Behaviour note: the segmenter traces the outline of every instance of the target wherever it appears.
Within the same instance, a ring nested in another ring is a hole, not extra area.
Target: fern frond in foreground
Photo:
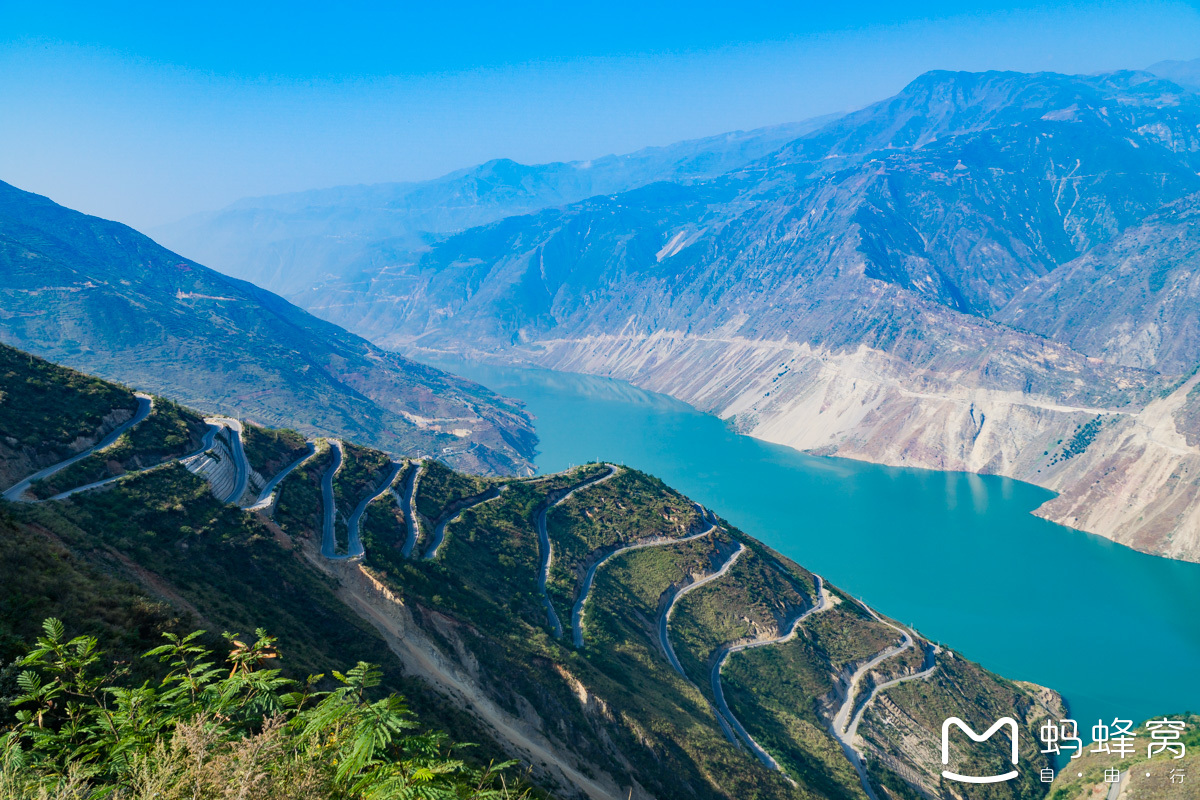
[[[189,800],[270,798],[284,800],[486,800],[525,797],[506,787],[500,771],[509,763],[478,771],[449,756],[444,736],[417,732],[418,723],[397,695],[370,699],[381,679],[377,667],[361,662],[344,674],[334,671],[335,689],[317,690],[325,676],[312,676],[302,685],[286,679],[272,665],[278,658],[274,639],[260,629],[252,641],[226,634],[230,653],[222,666],[200,642],[203,632],[166,636],[166,643],[142,656],[161,677],[138,684],[129,679],[129,666],[107,662],[95,637],[67,638],[62,622],[50,618],[30,652],[18,662],[18,695],[12,699],[13,723],[0,730],[0,796],[6,800]]]

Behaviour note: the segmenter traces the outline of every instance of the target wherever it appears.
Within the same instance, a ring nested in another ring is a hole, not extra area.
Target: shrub
[[[279,798],[283,800],[484,799],[517,797],[499,774],[509,763],[476,772],[450,756],[443,735],[417,732],[418,722],[397,695],[369,699],[380,682],[378,667],[362,662],[344,674],[334,672],[335,689],[318,690],[325,676],[312,676],[302,685],[284,678],[272,665],[279,658],[274,639],[260,629],[251,643],[226,633],[230,651],[225,667],[218,667],[210,651],[196,643],[204,632],[183,635],[165,634],[166,642],[141,657],[155,662],[161,678],[131,684],[128,666],[107,661],[94,637],[80,636],[67,640],[63,624],[52,618],[43,624],[44,634],[19,664],[16,724],[0,733],[0,797],[22,800],[151,800]]]

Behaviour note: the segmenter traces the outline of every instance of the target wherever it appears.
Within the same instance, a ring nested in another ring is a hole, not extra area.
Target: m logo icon
[[[945,720],[942,727],[942,761],[944,766],[949,765],[949,732],[952,725],[956,726],[975,742],[983,742],[1002,728],[1008,726],[1012,744],[1011,749],[1011,762],[1015,767],[1018,762],[1018,726],[1016,721],[1008,716],[996,721],[983,735],[978,734],[962,720],[956,717],[952,717]],[[942,774],[946,779],[967,783],[979,784],[996,783],[1010,780],[1018,776],[1018,771],[1014,769],[1007,773],[1000,775],[978,777],[961,775],[945,769]]]

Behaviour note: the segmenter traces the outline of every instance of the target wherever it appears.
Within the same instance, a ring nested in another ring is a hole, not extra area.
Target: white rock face
[[[537,363],[550,368],[610,376],[675,397],[733,422],[746,434],[801,450],[892,465],[1006,475],[1060,492],[1035,513],[1057,523],[1095,533],[1142,551],[1200,562],[1200,451],[1175,429],[1175,412],[1200,379],[1200,374],[1167,396],[1141,407],[1107,408],[1065,405],[1036,395],[950,383],[944,375],[922,373],[882,352],[862,347],[848,354],[833,354],[805,344],[689,336],[678,332],[661,332],[646,336],[601,336],[544,342]],[[1080,427],[1099,418],[1099,431],[1079,455],[1062,457]]]

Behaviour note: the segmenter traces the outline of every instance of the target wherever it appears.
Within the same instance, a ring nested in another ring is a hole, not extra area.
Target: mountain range
[[[477,471],[511,473],[529,469],[536,440],[528,417],[518,403],[498,396],[483,387],[385,351],[249,283],[229,277],[173,253],[126,226],[67,210],[48,199],[0,184],[0,340],[151,392],[167,390],[198,409],[230,411],[266,424],[289,425],[315,434],[351,436],[398,454],[437,453],[451,462]]]
[[[358,275],[292,296],[299,304],[384,346],[412,353],[452,353],[618,377],[677,397],[732,421],[743,432],[804,450],[899,465],[1005,474],[1058,491],[1037,513],[1150,552],[1200,560],[1200,452],[1195,446],[1196,364],[1187,213],[1200,189],[1200,98],[1188,89],[1144,71],[1096,75],[929,72],[896,96],[831,122],[721,176],[685,181],[662,181],[494,222],[432,242],[423,253],[377,241]]]
[[[290,297],[369,268],[381,243],[391,252],[419,253],[445,235],[510,216],[582,200],[591,196],[616,193],[661,180],[687,181],[717,176],[753,161],[834,118],[836,114],[801,122],[731,133],[584,161],[523,165],[508,159],[498,159],[429,181],[348,186],[242,200],[222,210],[193,216],[149,231],[157,240],[221,271]]]
[[[593,463],[534,477],[534,428],[520,403],[396,353],[453,354],[619,377],[682,398],[754,435],[804,450],[903,465],[1011,475],[1058,491],[1037,513],[1156,554],[1200,561],[1200,362],[1195,265],[1200,208],[1200,102],[1178,64],[1145,71],[1086,76],[932,72],[890,99],[837,119],[692,142],[593,162],[526,167],[502,160],[418,186],[355,187],[257,201],[188,223],[197,243],[212,233],[213,259],[242,251],[262,225],[277,232],[237,266],[279,286],[321,318],[264,289],[175,254],[133,230],[0,183],[0,340],[0,381],[0,731],[46,740],[42,718],[16,717],[37,682],[16,667],[46,616],[111,643],[117,675],[165,635],[196,630],[222,656],[248,647],[231,632],[264,629],[282,641],[282,672],[309,691],[334,685],[357,660],[379,663],[377,690],[403,692],[431,752],[479,764],[514,757],[534,797],[570,799],[1009,800],[1104,795],[1113,764],[1138,791],[1158,792],[1141,762],[1091,753],[1047,784],[1039,774],[1052,766],[1034,737],[1042,723],[1070,715],[1054,689],[1000,676],[853,597],[652,476],[621,464]],[[947,773],[994,774],[1013,764],[1003,737],[943,751],[944,721],[954,715],[978,731],[1005,716],[1017,721],[1018,777],[964,791]],[[29,769],[4,741],[0,778]],[[129,745],[166,752],[162,731]]]

